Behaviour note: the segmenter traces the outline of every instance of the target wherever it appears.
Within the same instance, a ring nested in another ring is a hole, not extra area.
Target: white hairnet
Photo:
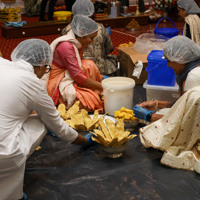
[[[194,0],[178,0],[177,3],[178,7],[183,8],[181,9],[185,9],[187,14],[195,14],[200,13],[200,9]]]
[[[195,43],[190,39],[185,36],[179,35],[181,36],[177,36],[170,39],[164,44],[163,50],[164,54],[170,61],[179,63],[180,64],[185,64],[198,59],[200,58],[200,46]]]
[[[96,22],[90,18],[86,16],[78,14],[74,16],[71,23],[72,29],[73,31],[77,36],[82,37],[89,35],[97,31],[98,31],[98,26]]]
[[[74,15],[79,14],[84,15],[90,17],[93,15],[95,10],[94,5],[91,1],[92,0],[75,0],[77,1],[73,4],[72,9],[72,14]]]
[[[23,41],[12,51],[11,57],[12,61],[23,60],[29,63],[33,66],[39,66],[50,65],[52,64],[53,56],[52,51],[49,44],[45,41],[40,39],[28,39]]]

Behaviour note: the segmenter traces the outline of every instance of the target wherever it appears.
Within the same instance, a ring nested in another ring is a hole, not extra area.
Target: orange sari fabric
[[[97,109],[101,114],[103,111],[103,107],[104,105],[102,100],[101,100],[99,95],[102,93],[102,90],[93,90],[89,88],[86,88],[74,82],[74,87],[76,91],[76,99],[75,101],[79,100],[81,105],[80,106],[80,107],[85,109],[90,112],[92,112]],[[68,109],[67,102],[63,101],[62,97],[60,94],[59,89],[59,85],[65,75],[65,69],[57,66],[55,64],[52,64],[52,69],[49,78],[47,89],[49,95],[50,95],[54,102],[55,106],[56,106],[61,103],[64,103]],[[94,62],[90,60],[82,60],[81,70],[87,77],[97,81],[101,82],[100,72]]]
[[[54,101],[54,105],[57,106],[59,103],[59,85],[63,78],[64,78],[65,74],[65,69],[63,68],[61,68],[57,66],[53,63],[51,66],[52,70],[50,71],[49,78],[48,82],[47,89],[49,95],[52,99]]]

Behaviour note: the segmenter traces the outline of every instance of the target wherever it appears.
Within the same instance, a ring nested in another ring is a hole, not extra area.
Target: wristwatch
[[[150,122],[152,114],[153,114],[153,112],[149,112],[146,116],[146,121]]]

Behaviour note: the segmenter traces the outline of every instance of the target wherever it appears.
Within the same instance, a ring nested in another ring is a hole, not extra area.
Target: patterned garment
[[[161,161],[162,164],[175,168],[195,171],[200,173],[200,117],[200,85],[190,90],[185,93],[179,99],[167,113],[164,117],[157,121],[145,127],[140,129],[140,139],[143,145],[147,148],[152,147],[164,151]]]
[[[94,43],[89,45],[88,47],[84,49],[83,55],[83,59],[93,60],[97,66],[100,71],[100,73],[104,75],[108,75],[113,73],[116,71],[117,67],[118,59],[117,55],[107,55],[110,54],[113,50],[113,45],[110,37],[107,30],[106,29],[103,25],[103,24],[98,23],[98,34],[96,38],[95,36]],[[62,30],[62,35],[64,35],[71,29],[71,25],[70,23],[67,27]]]
[[[24,0],[25,12],[27,16],[39,16],[40,12],[40,7],[41,1],[39,0]]]

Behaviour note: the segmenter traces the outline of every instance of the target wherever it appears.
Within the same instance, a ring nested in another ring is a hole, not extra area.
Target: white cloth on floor
[[[164,151],[161,161],[162,164],[175,168],[182,169],[190,170],[194,170],[200,174],[200,161],[196,156],[193,151],[194,146],[200,139],[200,85],[186,92],[173,106],[165,115],[164,117],[157,121],[147,126],[140,129],[140,140],[146,148],[152,147]]]

